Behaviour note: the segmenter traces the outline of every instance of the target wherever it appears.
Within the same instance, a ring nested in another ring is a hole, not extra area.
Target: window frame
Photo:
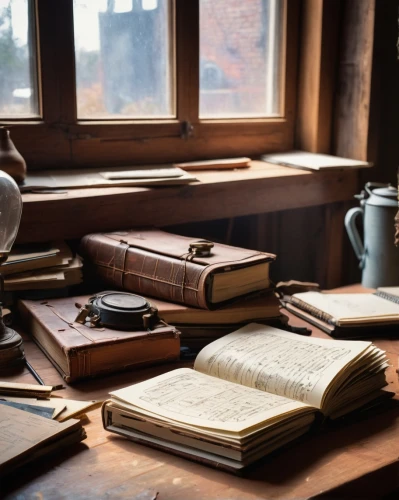
[[[294,137],[297,85],[300,6],[300,0],[286,0],[285,5],[286,24],[283,37],[283,51],[285,55],[283,73],[284,88],[283,92],[284,116],[280,118],[217,119],[199,119],[199,0],[175,0],[176,54],[176,119],[132,120],[77,120],[74,40],[73,23],[73,0],[34,0],[37,20],[37,65],[40,69],[38,83],[42,114],[42,119],[20,120],[1,120],[3,124],[12,126],[11,135],[19,150],[26,160],[29,168],[49,168],[162,163],[206,159],[221,157],[247,156],[254,157],[266,152],[293,149]]]

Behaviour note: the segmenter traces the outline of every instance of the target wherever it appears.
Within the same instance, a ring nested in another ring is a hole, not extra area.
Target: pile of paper
[[[74,257],[70,248],[65,242],[53,242],[48,245],[35,245],[15,247],[11,252],[9,257],[5,263],[0,267],[0,271],[5,277],[4,283],[5,291],[13,291],[58,289],[81,283],[82,279],[82,262],[78,256]]]
[[[100,407],[103,401],[93,400],[80,401],[62,398],[53,394],[53,390],[62,388],[62,386],[45,386],[33,384],[0,381],[0,405],[4,405],[11,406],[18,409],[62,422],[72,418],[82,418],[87,412]]]

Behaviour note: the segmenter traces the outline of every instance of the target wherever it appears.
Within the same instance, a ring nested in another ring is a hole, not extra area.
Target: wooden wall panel
[[[300,70],[298,90],[298,111],[296,133],[296,148],[316,153],[330,153],[331,145],[331,136],[335,85],[336,81],[337,47],[341,6],[341,0],[304,0],[302,10],[301,42],[300,53]]]
[[[274,282],[291,280],[310,281],[319,283],[322,288],[328,289],[352,283],[360,282],[360,272],[357,261],[344,228],[344,217],[348,209],[355,205],[355,201],[264,214],[182,225],[167,226],[166,230],[189,236],[205,238],[220,242],[277,254],[277,258],[271,267],[271,277]]]
[[[340,52],[339,57],[338,82],[336,104],[334,153],[340,156],[363,160],[368,160],[369,122],[370,114],[371,74],[373,53],[375,0],[345,0],[342,23]]]

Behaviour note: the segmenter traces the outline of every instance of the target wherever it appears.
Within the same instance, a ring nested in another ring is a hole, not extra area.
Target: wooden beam
[[[368,154],[371,84],[374,32],[375,0],[346,0],[344,7],[342,33],[341,38],[343,42],[340,49],[339,78],[337,89],[337,95],[335,125],[334,151],[336,155],[362,160],[368,160]]]
[[[336,69],[337,45],[339,26],[340,0],[304,0],[302,10],[301,43],[299,84],[298,111],[296,137],[296,148],[316,153],[329,153],[331,148],[331,128]]]

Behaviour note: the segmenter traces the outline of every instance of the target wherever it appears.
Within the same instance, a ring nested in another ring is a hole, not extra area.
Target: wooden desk
[[[115,498],[172,500],[234,499],[245,500],[281,498],[290,499],[323,497],[327,498],[376,498],[399,487],[399,411],[397,398],[367,416],[358,415],[356,422],[350,420],[319,435],[307,436],[266,458],[255,466],[245,478],[236,477],[168,454],[135,444],[103,430],[98,409],[89,413],[86,426],[87,440],[55,456],[19,470],[1,484],[0,495],[4,499],[26,498],[59,499]],[[65,397],[80,399],[105,399],[109,391],[175,368],[177,365],[164,365],[159,367],[121,374],[80,383],[59,392]],[[61,377],[32,341],[26,340],[25,349],[27,358],[48,385],[62,383]],[[378,340],[377,345],[387,350],[394,365],[387,373],[391,389],[399,393],[398,377],[394,369],[398,366],[399,340]],[[32,383],[34,377],[26,370],[11,379]],[[291,320],[291,324],[304,325],[303,321],[296,318]],[[313,335],[327,336],[314,328]]]
[[[192,173],[201,181],[186,186],[143,188],[108,188],[78,189],[56,194],[46,194],[28,193],[23,195],[23,214],[17,239],[19,243],[79,238],[90,232],[107,231],[137,226],[152,225],[160,227],[169,225],[226,218],[322,205],[351,200],[358,189],[358,172],[345,170],[325,172],[312,172],[274,165],[258,161],[253,161],[250,168],[224,171],[201,171]]]

